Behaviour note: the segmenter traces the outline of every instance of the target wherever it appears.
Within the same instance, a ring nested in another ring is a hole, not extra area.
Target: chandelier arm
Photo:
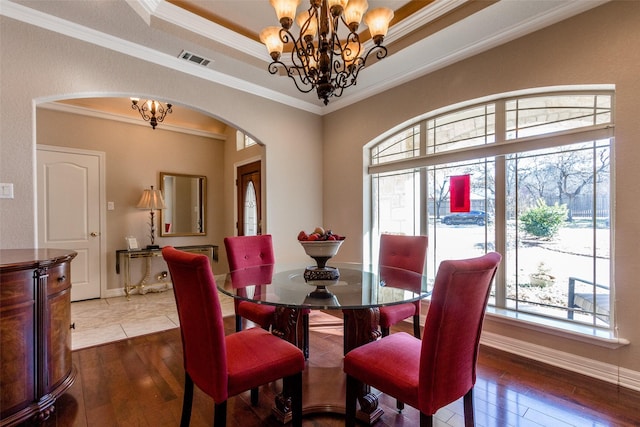
[[[144,102],[141,107],[136,103],[132,103],[132,109],[138,111],[141,116],[145,121],[149,121],[151,117],[147,113],[148,110],[146,106],[146,102]]]
[[[348,71],[341,71],[336,74],[335,83],[336,88],[340,88],[340,93],[344,89],[354,85],[357,83],[357,79],[359,72],[365,67],[368,56],[375,51],[376,59],[383,59],[387,54],[388,52],[385,46],[375,45],[365,55],[364,57],[358,57],[348,66]],[[339,95],[334,95],[338,97]]]
[[[376,53],[375,55],[378,60],[380,60],[386,57],[388,53],[387,48],[384,46],[380,45],[376,45],[371,48],[366,54],[363,59],[363,68],[368,58],[371,53],[375,51]]]
[[[285,71],[287,75],[293,80],[295,85],[299,91],[303,93],[307,93],[313,90],[314,86],[306,81],[309,81],[304,74],[298,67],[289,67],[281,61],[277,60],[270,63],[268,67],[268,71],[272,74],[278,74],[281,66]],[[297,76],[304,85],[305,86],[301,86],[296,78]]]
[[[285,70],[287,71],[287,75],[293,80],[296,87],[300,92],[305,93],[311,92],[315,88],[315,84],[312,79],[306,76],[306,73],[301,72],[299,68],[289,68],[285,66]],[[298,78],[304,86],[302,87],[298,82]]]
[[[285,47],[291,45],[291,53],[290,51],[292,67],[287,67],[285,64],[278,60],[273,62],[269,65],[269,70],[271,74],[277,74],[277,68],[272,68],[272,65],[277,62],[283,66],[287,72],[287,74],[291,76],[290,68],[293,68],[305,70],[308,68],[307,50],[313,50],[313,43],[305,43],[301,35],[297,40],[290,31],[284,28],[281,28],[279,33],[280,39]],[[298,74],[302,77],[302,73],[298,70]],[[306,71],[305,72],[305,78],[306,76]]]

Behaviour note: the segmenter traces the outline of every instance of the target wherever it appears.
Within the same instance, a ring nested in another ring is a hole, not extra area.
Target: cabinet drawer
[[[65,264],[56,265],[49,268],[47,272],[49,276],[47,281],[48,285],[47,294],[50,295],[55,294],[70,287],[70,263],[63,263]]]
[[[14,271],[6,272],[2,274],[0,290],[0,307],[6,307],[34,300],[34,285],[33,270],[20,270],[18,271]]]

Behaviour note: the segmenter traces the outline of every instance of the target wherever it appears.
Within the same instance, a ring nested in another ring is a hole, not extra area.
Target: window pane
[[[252,138],[245,134],[244,137],[244,148],[248,148],[249,147],[257,144],[257,142]]]
[[[578,95],[566,95],[534,97],[506,101],[507,139],[513,139],[590,126],[612,122],[611,105],[611,95]]]
[[[419,213],[418,209],[419,173],[413,170],[375,176],[373,184],[375,197],[374,210],[378,225],[377,234],[388,233],[412,235],[419,234]]]
[[[507,307],[515,309],[602,326],[610,324],[609,291],[610,272],[609,267],[609,152],[608,140],[591,143],[566,146],[509,156],[506,161],[507,203],[507,252],[504,260],[507,278]]]
[[[243,235],[248,236],[253,236],[257,234],[258,228],[258,219],[257,204],[256,193],[255,188],[253,182],[248,183],[245,195],[244,218],[244,226]]]
[[[494,163],[492,159],[480,159],[475,161],[437,166],[428,169],[428,180],[427,200],[429,216],[429,238],[428,265],[427,272],[430,278],[434,278],[440,262],[447,259],[455,259],[477,257],[495,249],[494,210],[495,204],[494,189]],[[453,213],[449,212],[450,202],[449,178],[453,176],[471,174],[470,204],[472,209],[467,213]]]
[[[372,164],[379,164],[414,157],[419,154],[419,150],[420,130],[419,126],[415,126],[397,134],[390,138],[378,144],[371,149],[371,160]]]
[[[430,154],[465,148],[492,143],[495,141],[495,105],[489,104],[468,109],[441,116],[427,121],[427,153]]]

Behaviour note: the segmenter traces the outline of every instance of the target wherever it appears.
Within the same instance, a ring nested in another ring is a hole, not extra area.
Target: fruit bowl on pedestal
[[[322,269],[326,267],[326,262],[331,258],[336,255],[343,241],[344,240],[325,240],[323,241],[318,240],[314,241],[300,241],[300,243],[303,247],[307,255],[308,255],[316,261],[317,267],[318,269]]]
[[[343,241],[344,240],[317,240],[315,241],[300,241],[300,243],[307,254],[316,261],[316,266],[310,266],[305,269],[304,278],[308,284],[316,286],[316,290],[308,295],[313,298],[332,298],[333,294],[327,290],[326,286],[336,283],[340,275],[338,268],[327,266],[326,264],[329,259],[336,255]]]

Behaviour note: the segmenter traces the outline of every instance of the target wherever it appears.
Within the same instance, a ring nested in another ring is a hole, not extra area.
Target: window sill
[[[587,325],[573,323],[564,321],[557,319],[545,318],[511,310],[497,308],[489,306],[486,311],[487,317],[494,321],[510,324],[543,333],[579,341],[612,349],[615,349],[630,343],[627,339],[616,337],[613,331],[598,328]]]

